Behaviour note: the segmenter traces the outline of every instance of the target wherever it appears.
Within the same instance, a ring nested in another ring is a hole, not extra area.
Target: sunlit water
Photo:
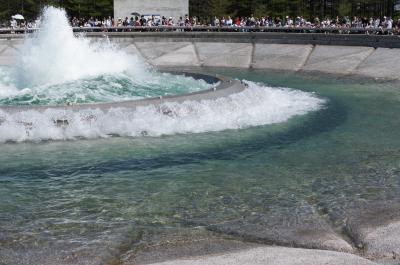
[[[96,110],[75,112],[49,110],[42,113],[34,110],[15,113],[0,112],[0,264],[100,264],[119,261],[130,251],[158,238],[162,234],[173,234],[179,231],[217,231],[221,234],[237,235],[239,240],[267,232],[272,226],[279,235],[305,224],[312,228],[322,215],[338,228],[353,216],[348,213],[381,202],[397,202],[399,197],[400,147],[400,103],[399,83],[383,83],[287,74],[218,70],[223,74],[246,81],[249,88],[243,92],[216,100],[166,104],[173,114],[164,116],[154,105],[135,110],[115,109],[107,112]],[[190,92],[209,87],[205,82],[179,76],[162,74],[142,66],[140,61],[112,48],[109,43],[92,45],[84,38],[74,39],[67,23],[61,23],[61,30],[53,36],[65,40],[66,47],[48,37],[55,31],[53,20],[62,21],[63,11],[51,9],[45,16],[48,25],[37,39],[26,41],[27,48],[16,66],[0,69],[0,105],[24,105],[108,102]],[[69,119],[69,126],[61,128],[54,126],[55,119]],[[71,49],[81,55],[72,57]]]
[[[335,79],[331,80],[316,77],[232,71],[225,74],[276,86],[285,86],[316,92],[319,97],[328,99],[324,109],[280,123],[238,130],[166,136],[153,138],[142,137],[36,143],[2,144],[0,155],[0,254],[6,264],[20,264],[24,259],[37,264],[58,258],[57,263],[85,261],[96,264],[120,257],[140,243],[145,243],[151,236],[169,232],[205,228],[230,233],[239,232],[250,235],[260,227],[265,231],[272,226],[282,232],[310,221],[318,210],[325,213],[339,227],[353,210],[378,202],[397,202],[399,197],[400,141],[398,134],[400,130],[400,95],[398,83],[377,83]]]
[[[12,67],[0,67],[0,105],[55,105],[78,104],[95,103],[116,102],[175,95],[196,92],[202,90],[210,89],[215,84],[209,84],[202,80],[196,80],[192,78],[181,75],[175,75],[166,73],[162,73],[151,70],[147,73],[150,77],[146,80],[140,80],[126,72],[111,75],[109,74],[101,74],[97,76],[82,78],[54,84],[34,85],[20,89],[15,88],[16,82]]]
[[[249,88],[242,92],[213,100],[187,101],[180,103],[166,103],[159,106],[152,105],[135,108],[116,107],[105,111],[100,108],[74,110],[61,108],[57,109],[50,108],[43,111],[34,108],[21,111],[4,111],[1,106],[7,105],[21,106],[81,104],[103,102],[114,102],[169,95],[183,94],[211,88],[216,85],[188,77],[157,72],[135,56],[126,54],[124,50],[113,45],[107,39],[97,42],[91,42],[83,36],[74,36],[64,11],[50,7],[44,10],[42,28],[34,37],[26,39],[17,63],[13,66],[0,68],[0,142],[13,142],[107,138],[112,136],[133,137],[200,133],[244,128],[285,122],[296,116],[301,116],[324,108],[325,99],[318,97],[312,93],[283,87],[274,88],[253,82],[246,81]],[[55,121],[68,121],[68,126],[55,126]]]
[[[75,36],[69,23],[64,10],[48,7],[43,12],[41,27],[40,31],[26,37],[16,64],[9,67],[0,67],[0,105],[48,105],[111,102],[187,93],[210,88],[210,84],[190,78],[157,72],[136,56],[125,53],[123,49],[113,44],[107,39],[92,42],[83,36]]]

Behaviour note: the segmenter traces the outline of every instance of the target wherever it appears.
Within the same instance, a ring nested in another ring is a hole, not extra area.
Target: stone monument
[[[114,18],[120,18],[124,19],[126,17],[130,18],[136,16],[133,14],[137,13],[141,15],[146,15],[150,16],[153,15],[164,16],[168,18],[171,17],[175,20],[182,16],[183,17],[189,13],[189,0],[114,0]]]

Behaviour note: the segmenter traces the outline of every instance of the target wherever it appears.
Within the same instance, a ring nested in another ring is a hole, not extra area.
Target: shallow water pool
[[[320,215],[327,219],[338,229],[350,212],[360,207],[368,207],[376,202],[397,202],[400,194],[400,103],[399,83],[393,82],[379,82],[311,75],[219,70],[219,73],[276,87],[288,87],[314,93],[320,98],[326,99],[323,108],[301,116],[295,116],[284,122],[265,125],[212,132],[174,134],[156,137],[113,137],[105,139],[35,142],[12,144],[0,144],[0,261],[6,264],[20,264],[28,260],[33,264],[56,260],[61,263],[85,261],[95,264],[119,258],[130,250],[162,233],[201,229],[250,239],[259,234],[267,241],[274,238],[268,232],[272,228],[283,235],[291,230],[318,227]]]

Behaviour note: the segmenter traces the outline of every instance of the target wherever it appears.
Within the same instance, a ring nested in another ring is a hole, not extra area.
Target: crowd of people
[[[200,21],[195,17],[190,17],[186,15],[185,17],[180,17],[176,19],[157,16],[139,16],[114,19],[111,17],[105,18],[101,20],[93,17],[87,20],[83,19],[73,18],[71,22],[73,27],[84,27],[88,28],[92,27],[99,28],[124,27],[158,27],[163,26],[186,27],[221,27],[225,28],[229,27],[236,28],[266,27],[277,28],[323,28],[340,29],[349,28],[395,30],[400,28],[400,18],[396,21],[389,17],[385,16],[383,18],[373,17],[369,18],[355,17],[351,19],[347,17],[326,18],[322,20],[317,17],[312,20],[308,20],[301,16],[293,18],[288,16],[284,18],[276,17],[265,17],[257,18],[253,16],[247,17],[214,17],[210,23],[204,23]]]
[[[292,17],[288,16],[284,17],[268,17],[268,16],[257,18],[252,15],[248,17],[215,17],[207,22],[201,21],[196,17],[189,17],[188,15],[175,19],[171,17],[159,16],[139,16],[114,19],[111,16],[101,19],[92,17],[88,19],[80,18],[75,17],[71,19],[71,24],[74,28],[89,31],[125,31],[148,30],[158,30],[157,28],[164,30],[168,30],[168,28],[174,28],[174,30],[196,30],[243,31],[265,31],[269,29],[292,30],[300,29],[303,30],[317,30],[336,31],[339,33],[348,33],[356,31],[360,32],[380,34],[400,34],[400,19],[395,21],[390,17],[385,16],[381,18],[377,17],[352,17],[354,18],[345,17],[327,18],[321,19],[317,17],[311,20],[307,20],[302,16]],[[12,29],[22,28],[31,29],[40,27],[40,20],[30,22],[11,20],[9,27]]]
[[[298,16],[294,18],[287,16],[284,19],[279,17],[266,17],[256,18],[253,16],[248,17],[238,17],[234,19],[230,17],[224,18],[215,17],[211,25],[216,26],[241,27],[245,26],[250,27],[273,27],[296,28],[344,28],[383,29],[390,30],[400,27],[400,19],[396,21],[389,17],[385,16],[382,18],[373,17],[369,18],[355,17],[352,20],[348,17],[337,17],[333,19],[329,18],[326,18],[322,20],[317,17],[312,20],[307,20],[302,16]]]

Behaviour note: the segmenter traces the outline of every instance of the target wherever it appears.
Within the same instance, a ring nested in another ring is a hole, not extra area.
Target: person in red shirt
[[[241,21],[240,17],[237,17],[235,20],[235,25],[239,27],[240,25],[241,27]]]

